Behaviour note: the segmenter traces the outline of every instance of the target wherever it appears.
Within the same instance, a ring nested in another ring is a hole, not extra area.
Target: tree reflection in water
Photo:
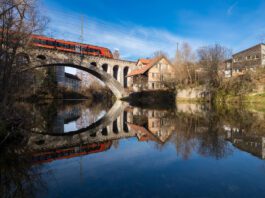
[[[100,118],[101,111],[107,112],[109,107],[105,107],[101,105],[87,105],[83,103],[67,105],[61,106],[57,104],[53,104],[48,106],[37,106],[31,107],[25,106],[31,113],[27,114],[27,120],[31,120],[29,126],[33,132],[28,135],[25,146],[13,144],[1,150],[1,161],[0,166],[1,176],[1,184],[0,191],[8,197],[34,197],[35,191],[45,190],[45,183],[41,180],[43,173],[40,166],[32,165],[46,163],[55,160],[63,159],[107,151],[112,147],[117,149],[121,146],[119,140],[127,138],[136,138],[140,142],[154,142],[155,148],[162,151],[166,145],[173,145],[176,149],[176,154],[183,159],[187,160],[194,154],[206,157],[210,157],[218,160],[229,156],[233,154],[233,150],[231,144],[240,149],[248,152],[260,158],[265,159],[265,134],[264,113],[245,110],[244,108],[213,107],[189,104],[179,104],[177,109],[165,110],[145,109],[128,106],[117,117],[113,117],[113,122],[103,127],[98,131],[90,131],[64,136],[44,133],[47,130],[58,129],[58,123],[53,120],[63,119],[62,126],[69,121],[79,123],[78,127],[85,127]],[[57,127],[53,126],[57,123]]]
[[[41,192],[45,193],[46,189],[46,185],[44,181],[43,183],[42,177],[45,173],[42,171],[41,166],[33,166],[31,159],[31,155],[26,151],[24,147],[18,146],[20,144],[17,142],[14,146],[8,145],[9,146],[1,145],[3,146],[0,150],[0,191],[1,197],[6,198],[11,198],[15,197],[22,198],[36,197],[36,193],[37,194]]]
[[[124,112],[120,112],[117,118],[113,118],[113,122],[106,126],[100,131],[89,134],[89,132],[83,132],[81,136],[86,137],[85,145],[105,141],[113,141],[113,146],[117,148],[119,145],[118,140],[122,138],[135,137],[140,141],[151,141],[156,142],[157,149],[163,149],[164,144],[175,144],[177,155],[181,155],[183,159],[188,159],[193,152],[203,156],[212,157],[219,159],[226,157],[232,153],[228,142],[232,142],[235,146],[240,147],[245,150],[252,149],[243,144],[243,137],[254,138],[259,145],[260,151],[252,151],[251,153],[255,153],[261,157],[265,154],[257,154],[257,152],[264,152],[262,141],[264,136],[263,130],[265,126],[263,123],[263,117],[259,115],[241,108],[231,108],[223,107],[219,108],[190,104],[179,104],[177,109],[165,110],[146,109],[131,107],[127,107]],[[54,115],[53,110],[49,117],[49,108],[44,108],[47,110],[44,114],[40,107],[35,109],[41,109],[40,114],[46,116],[37,116],[36,112],[34,117],[42,117],[41,124],[39,122],[35,123],[34,129],[38,131],[51,131],[51,129],[55,129],[64,133],[63,128],[65,124],[65,120],[71,120],[71,114],[73,117],[73,121],[78,123],[79,129],[87,126],[99,118],[98,116],[102,110],[108,111],[106,107],[99,105],[95,105],[87,106],[82,103],[77,103],[79,104],[59,106]],[[61,142],[65,142],[62,137],[57,138],[52,137],[53,145],[57,145],[56,141]],[[235,143],[239,137],[239,132],[235,137],[235,131],[241,131],[241,145]],[[47,147],[44,140],[40,140],[35,144],[43,144],[42,147]],[[60,125],[52,120],[60,119],[63,119]],[[57,147],[68,146],[59,144]],[[50,139],[45,140],[52,144]],[[90,120],[85,123],[84,120]],[[58,128],[62,128],[62,130],[58,130]]]

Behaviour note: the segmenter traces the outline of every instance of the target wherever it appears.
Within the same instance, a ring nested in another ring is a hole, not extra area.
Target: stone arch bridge
[[[105,83],[110,89],[117,98],[122,98],[128,96],[127,88],[132,86],[131,79],[126,77],[129,72],[135,68],[136,62],[130,61],[100,57],[78,54],[76,53],[64,52],[56,50],[40,48],[34,48],[22,53],[28,57],[26,57],[32,67],[30,68],[48,67],[52,67],[59,66],[63,67],[67,66],[88,72]]]
[[[34,133],[31,134],[29,138],[27,143],[30,150],[35,151],[39,151],[43,150],[61,148],[83,144],[102,142],[112,140],[116,140],[116,139],[132,137],[136,136],[135,132],[129,130],[128,123],[131,123],[133,118],[131,113],[126,111],[128,104],[117,100],[108,113],[99,120],[92,124],[86,128],[80,129],[76,131],[68,132],[64,134]],[[38,142],[42,142],[41,144]]]

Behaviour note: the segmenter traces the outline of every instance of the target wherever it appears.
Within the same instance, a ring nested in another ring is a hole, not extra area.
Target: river
[[[186,197],[241,197],[265,197],[265,115],[264,111],[251,110],[240,107],[223,107],[215,108],[205,104],[179,104],[175,107],[166,109],[160,108],[146,108],[134,107],[120,101],[112,105],[103,103],[89,104],[85,101],[61,101],[56,103],[39,105],[27,104],[22,104],[18,107],[24,110],[29,126],[29,133],[23,142],[23,146],[15,145],[6,152],[2,152],[1,159],[1,192],[4,197],[52,197]]]

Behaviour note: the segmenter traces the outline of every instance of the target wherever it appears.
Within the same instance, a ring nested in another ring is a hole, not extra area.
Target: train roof
[[[110,51],[111,50],[105,47],[95,45],[84,43],[77,42],[73,41],[69,41],[62,39],[58,39],[50,37],[49,37],[42,35],[38,35],[34,34],[31,36],[36,37],[41,37],[52,40],[53,38],[53,40],[67,42],[80,45],[91,45],[89,46],[100,48],[105,49]]]

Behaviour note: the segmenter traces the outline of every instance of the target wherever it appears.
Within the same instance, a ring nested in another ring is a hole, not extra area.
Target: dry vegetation
[[[22,51],[29,47],[28,42],[29,44],[30,35],[34,33],[40,33],[44,28],[46,24],[46,20],[38,14],[37,2],[33,0],[0,0],[0,67],[0,97],[2,108],[12,104],[13,99],[13,95],[22,87],[25,81],[23,77],[19,72],[21,69],[21,67],[26,67],[28,62]],[[28,77],[31,75],[29,73]]]

